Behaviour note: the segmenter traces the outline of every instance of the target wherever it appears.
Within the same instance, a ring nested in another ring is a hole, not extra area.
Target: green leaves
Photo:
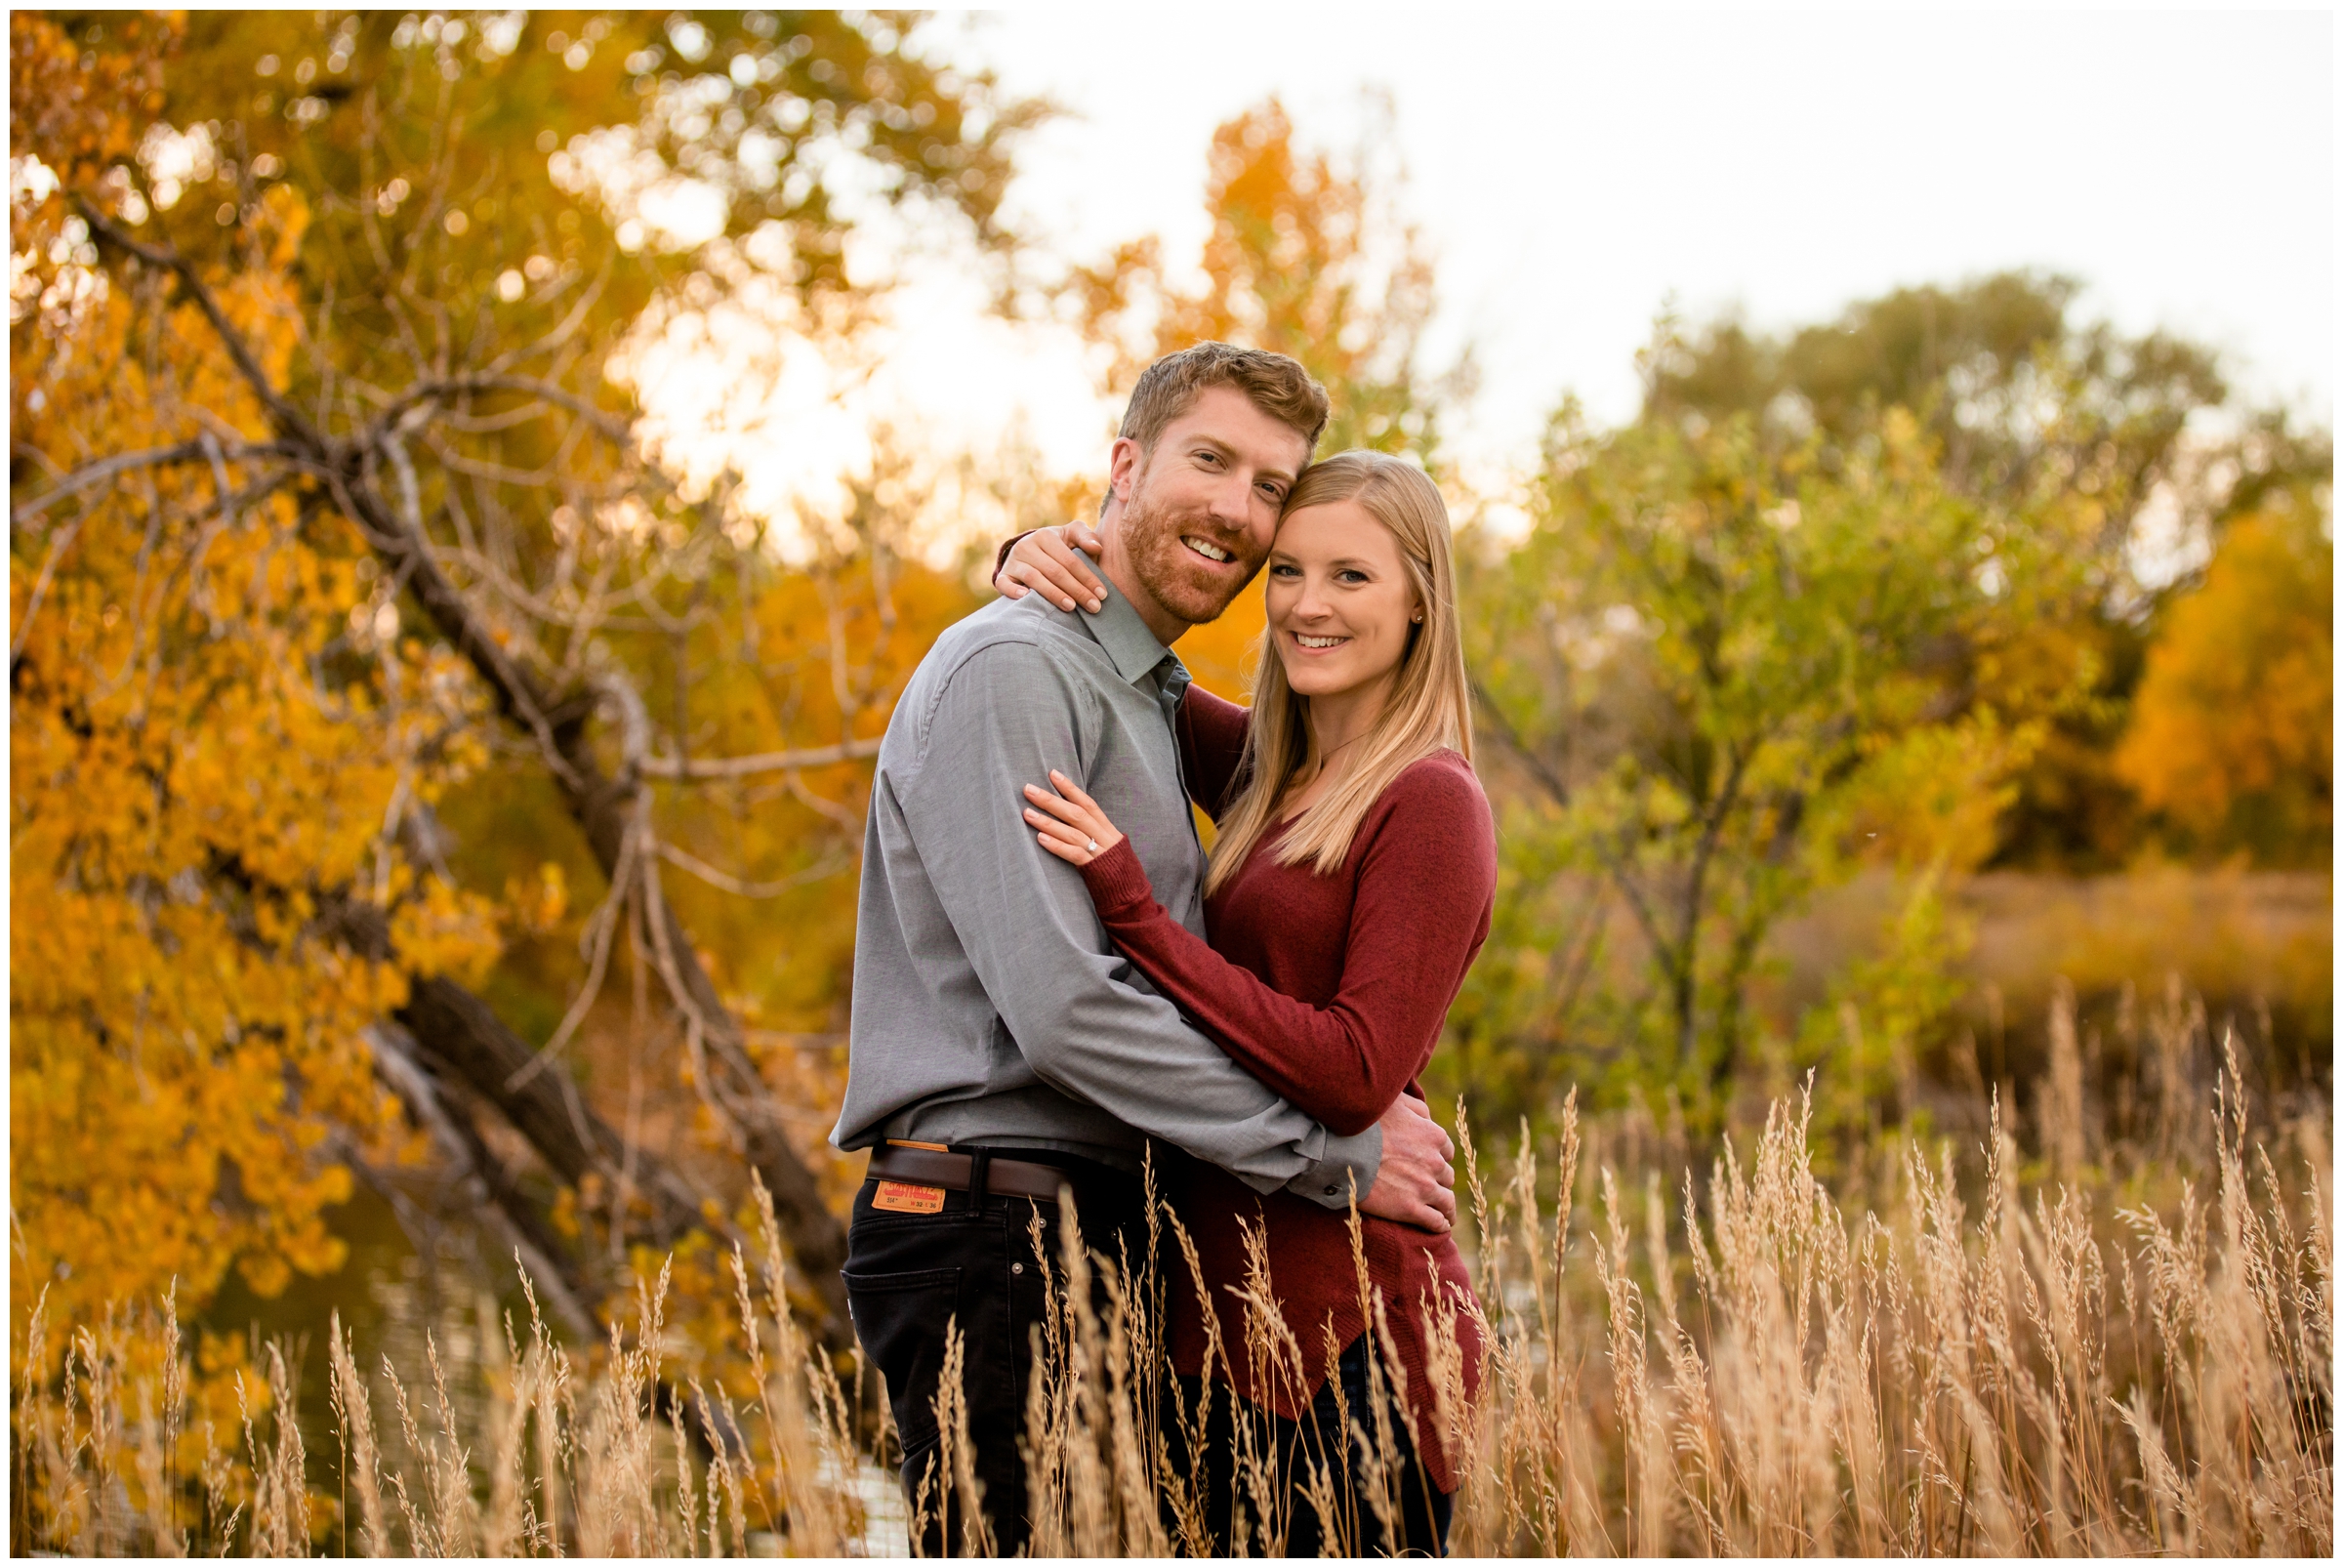
[[[1645,1071],[1675,1087],[1696,1112],[1714,1112],[1752,1037],[1747,998],[1772,926],[1818,885],[1870,859],[1966,869],[1992,845],[1972,808],[2029,750],[1974,673],[1978,652],[2009,635],[2010,579],[2025,574],[2031,610],[2058,564],[2036,546],[2057,539],[2056,521],[1961,494],[1946,480],[1937,444],[1913,417],[1894,408],[1866,426],[1785,445],[1748,413],[1719,421],[1647,419],[1612,434],[1587,434],[1565,413],[1551,436],[1532,533],[1515,552],[1475,565],[1469,625],[1486,726],[1527,796],[1508,816],[1505,840],[1569,878],[1575,896],[1608,901],[1634,956],[1609,970],[1608,1025]],[[1540,1003],[1526,992],[1486,999],[1480,1016],[1494,1029],[1541,1026]],[[1928,792],[1913,769],[1954,763],[1961,789]],[[1553,890],[1524,876],[1506,893],[1526,908],[1550,900]],[[1516,983],[1501,965],[1474,984],[1501,993]],[[1580,1041],[1556,1037],[1546,1047],[1582,1055]],[[1896,821],[1886,845],[1878,843],[1882,813]]]

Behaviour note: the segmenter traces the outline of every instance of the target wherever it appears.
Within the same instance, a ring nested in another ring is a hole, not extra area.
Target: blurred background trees
[[[171,1284],[217,1328],[359,1307],[387,1271],[505,1290],[517,1254],[570,1335],[588,1338],[645,1258],[674,1252],[696,1354],[723,1351],[718,1257],[753,1214],[752,1168],[780,1203],[806,1312],[841,1345],[833,1260],[854,1168],[823,1147],[841,1077],[867,763],[901,683],[940,629],[980,601],[972,573],[915,542],[952,482],[1024,523],[1096,505],[1098,473],[1048,474],[1024,452],[946,457],[886,433],[830,514],[751,504],[734,461],[795,355],[867,359],[887,301],[889,225],[921,224],[1009,299],[1033,245],[1001,217],[1021,131],[1044,112],[918,51],[908,17],[754,13],[18,15],[12,19],[12,1207],[18,1276],[73,1318]],[[2206,348],[2088,319],[2076,281],[2028,271],[1897,290],[1804,327],[1662,318],[1643,358],[1643,405],[1614,429],[1566,404],[1513,488],[1467,487],[1439,441],[1470,409],[1471,358],[1430,362],[1437,263],[1383,142],[1329,152],[1268,101],[1213,136],[1195,268],[1148,236],[1062,268],[1048,308],[1087,336],[1109,402],[1156,353],[1214,336],[1295,353],[1335,396],[1327,442],[1412,453],[1445,482],[1459,519],[1484,770],[1503,835],[1497,924],[1430,1076],[1491,1128],[1545,1116],[1565,1092],[1713,1131],[1819,1065],[1826,1133],[1953,1122],[1999,1089],[2042,1148],[2058,1050],[2112,1098],[2189,1018],[2170,969],[2248,1031],[2265,1089],[2325,1088],[2331,990],[2331,446],[2326,433],[2239,399]],[[1208,684],[1242,694],[1257,598],[1180,644]],[[652,363],[722,364],[696,430],[647,405]],[[2081,1024],[2058,1035],[2058,974],[2072,978]],[[2169,1072],[2138,1126],[2176,1115]]]
[[[201,1307],[234,1266],[261,1297],[343,1261],[320,1214],[365,1178],[426,1255],[454,1234],[489,1278],[519,1251],[574,1332],[631,1280],[628,1248],[728,1232],[754,1168],[779,1203],[816,1319],[842,1344],[824,1089],[840,1060],[861,776],[894,685],[969,597],[966,585],[894,557],[901,499],[873,495],[798,569],[783,566],[725,480],[687,486],[641,448],[613,360],[644,317],[741,303],[781,338],[851,340],[885,280],[849,275],[842,255],[860,212],[920,206],[987,257],[1011,245],[993,218],[1023,106],[913,56],[886,18],[694,17],[205,14],[185,20],[21,15],[12,25],[18,268],[12,315],[16,924],[15,1136],[29,1153],[11,1173],[21,1265],[75,1312],[171,1283]]]
[[[1483,717],[1520,783],[1501,924],[1512,953],[1485,956],[1459,1017],[1455,1083],[1517,1082],[1533,1103],[1557,1082],[1624,1067],[1612,1083],[1675,1094],[1709,1126],[1731,1106],[1775,923],[1869,865],[1908,881],[1867,959],[1801,1026],[1775,1009],[1776,1093],[1792,1065],[1826,1060],[1838,1108],[1861,1121],[1913,1095],[1913,1052],[1944,1038],[1966,947],[1959,920],[1940,906],[1949,879],[1998,866],[2085,873],[2161,850],[2251,853],[2271,866],[2324,863],[2329,774],[2327,645],[2326,436],[2295,432],[2281,413],[2234,409],[2209,351],[2158,333],[2135,339],[2072,318],[2073,281],[2020,272],[1857,303],[1836,321],[1769,338],[1729,317],[1696,328],[1664,318],[1646,354],[1642,415],[1626,430],[1590,434],[1568,409],[1556,422],[1523,545],[1489,556],[1475,584]],[[2173,709],[2218,690],[2294,739],[2288,764],[2243,721],[2188,727]],[[2205,623],[2245,572],[2264,572],[2268,622],[2212,635]],[[2215,553],[2208,577],[2172,569],[2188,548]],[[2228,687],[2180,671],[2209,658]],[[2243,696],[2263,671],[2276,679],[2267,695]]]

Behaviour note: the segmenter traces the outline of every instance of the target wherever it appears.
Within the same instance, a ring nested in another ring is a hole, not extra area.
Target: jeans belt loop
[[[969,1203],[971,1209],[980,1207],[987,1193],[988,1169],[991,1157],[990,1150],[980,1145],[969,1149],[971,1162],[969,1176]]]

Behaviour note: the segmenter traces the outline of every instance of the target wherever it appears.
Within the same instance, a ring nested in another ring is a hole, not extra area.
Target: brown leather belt
[[[867,1171],[868,1177],[962,1191],[970,1190],[974,1158],[970,1155],[884,1144],[873,1151]],[[1061,1185],[1076,1185],[1076,1179],[1068,1173],[1047,1165],[993,1156],[986,1161],[985,1188],[987,1193],[1055,1202]]]

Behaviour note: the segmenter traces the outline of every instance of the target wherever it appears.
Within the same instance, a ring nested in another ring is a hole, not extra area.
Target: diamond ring
[[[1099,846],[1095,838],[1090,838],[1088,845],[1089,852],[1095,854],[1099,851]]]

